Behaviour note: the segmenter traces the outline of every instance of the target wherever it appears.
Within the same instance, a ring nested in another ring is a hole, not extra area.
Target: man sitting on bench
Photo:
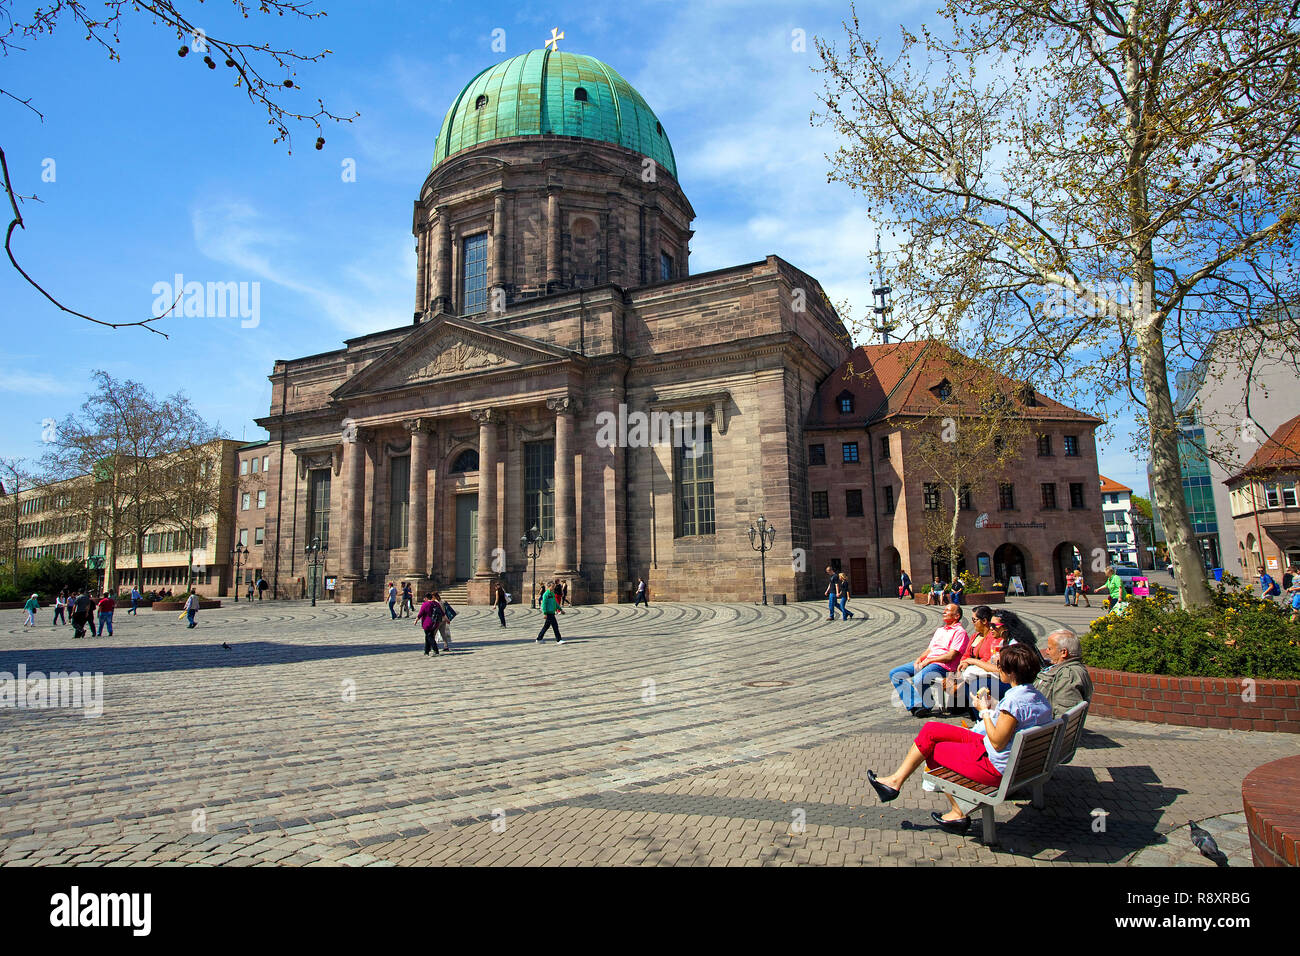
[[[868,779],[883,803],[893,801],[908,778],[924,763],[931,767],[946,767],[977,783],[993,787],[999,786],[1008,761],[1016,732],[1051,723],[1053,719],[1050,702],[1032,685],[1041,668],[1041,658],[1034,648],[1021,644],[1011,644],[1000,651],[1000,667],[1011,683],[1011,690],[1001,699],[996,712],[983,708],[980,713],[981,722],[972,730],[937,721],[926,722],[894,774],[878,778],[868,769]],[[932,817],[941,828],[950,833],[965,834],[971,822],[951,795],[945,794],[951,805],[949,814],[932,813]]]
[[[1093,693],[1093,687],[1089,674],[1081,659],[1081,648],[1079,638],[1070,629],[1060,629],[1048,635],[1045,653],[1050,665],[1034,682],[1035,688],[1046,697],[1051,706],[1054,717],[1060,717],[1081,701],[1090,701]]]

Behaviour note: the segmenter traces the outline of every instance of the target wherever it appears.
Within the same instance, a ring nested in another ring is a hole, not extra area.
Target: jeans
[[[99,617],[98,628],[96,632],[96,636],[102,636],[105,628],[107,627],[109,637],[113,636],[113,628],[112,624],[113,618],[113,612],[109,611],[101,611]]]
[[[553,629],[557,640],[561,640],[561,636],[556,617],[554,613],[547,613],[545,622],[537,637],[537,641],[542,641],[545,634],[548,629]]]
[[[137,615],[137,610],[139,603],[139,599],[133,597],[131,600],[131,605],[130,609],[128,613],[133,615]]]
[[[840,597],[839,602],[839,608],[843,618],[847,620],[851,616],[851,613],[847,611],[847,604],[848,596],[847,593]]]
[[[67,622],[64,618],[65,610],[65,606],[56,605],[52,624],[58,624],[63,619],[65,624]]]
[[[196,622],[195,617],[198,609],[191,609],[185,612],[189,622],[187,627],[192,628],[196,627]]]
[[[395,611],[396,599],[395,597],[388,600],[388,606],[393,620],[397,620],[397,615]]]
[[[636,599],[634,602],[634,607],[643,602],[648,608],[648,598],[644,592],[637,592]]]
[[[834,620],[837,607],[837,597],[834,591],[830,591],[828,602],[829,619]]]
[[[1065,588],[1064,596],[1066,604],[1074,604],[1075,589],[1072,585]]]
[[[937,677],[945,676],[949,673],[942,665],[935,663],[927,664],[918,675],[912,662],[895,668],[889,673],[889,678],[905,707],[910,710],[920,707],[934,707],[937,701],[933,692],[929,694],[930,700],[925,702],[924,687]]]
[[[506,627],[505,614],[505,604],[499,604],[497,606],[500,623],[502,627]]]

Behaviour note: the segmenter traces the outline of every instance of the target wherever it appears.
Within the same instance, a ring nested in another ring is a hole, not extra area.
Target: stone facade
[[[823,383],[809,412],[801,454],[806,463],[811,547],[807,560],[822,592],[828,565],[849,574],[853,594],[876,596],[896,595],[901,571],[907,570],[916,589],[931,582],[936,573],[949,580],[950,567],[936,567],[925,539],[926,483],[936,481],[915,448],[924,433],[939,430],[941,419],[934,415],[933,389],[951,366],[939,343],[910,342],[861,347]],[[1094,431],[1101,421],[1039,395],[1023,411],[1033,428],[1007,474],[994,478],[972,468],[969,505],[957,515],[965,569],[982,576],[984,588],[1018,575],[1029,594],[1042,582],[1052,594],[1064,592],[1064,571],[1078,560],[1094,587],[1103,576],[1092,565],[1106,552]],[[1006,508],[998,485],[1012,485]]]

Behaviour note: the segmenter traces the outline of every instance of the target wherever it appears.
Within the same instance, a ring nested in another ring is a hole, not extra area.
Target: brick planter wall
[[[968,609],[975,606],[1005,603],[1006,599],[1005,592],[1000,591],[982,592],[968,592],[963,594],[961,607]],[[929,594],[916,593],[913,599],[916,604],[924,605],[928,604]]]
[[[1089,713],[1101,716],[1195,727],[1300,733],[1300,680],[1258,680],[1254,682],[1254,701],[1243,700],[1244,681],[1214,678],[1161,676],[1088,668],[1095,687]]]
[[[1254,865],[1258,867],[1300,867],[1300,808],[1297,804],[1297,796],[1300,792],[1300,756],[1293,756],[1268,763],[1253,770],[1243,781],[1242,798],[1250,836]]]

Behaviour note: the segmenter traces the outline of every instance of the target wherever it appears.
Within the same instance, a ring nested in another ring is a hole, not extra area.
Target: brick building
[[[278,488],[278,459],[272,454],[273,446],[269,440],[242,444],[235,451],[235,464],[238,480],[232,484],[231,510],[233,529],[232,549],[242,549],[230,556],[228,585],[230,590],[246,596],[247,587],[265,576],[269,585],[270,579],[266,542],[267,517],[272,513]],[[294,594],[289,587],[287,596]]]
[[[964,396],[950,384],[951,369],[964,361],[939,342],[917,341],[859,347],[821,384],[804,428],[812,546],[808,565],[819,574],[828,564],[849,573],[854,594],[895,595],[901,570],[907,570],[918,587],[939,576],[948,581],[954,568],[925,545],[925,514],[943,507],[933,475],[915,452],[922,433],[939,428],[945,409],[961,410]],[[1032,431],[1012,472],[994,481],[974,470],[958,516],[958,533],[964,540],[957,568],[981,575],[985,586],[1019,576],[1029,594],[1043,581],[1053,594],[1064,591],[1064,572],[1080,563],[1090,576],[1093,554],[1106,551],[1094,431],[1101,421],[1009,381],[1004,391],[1018,402],[1018,414],[1030,419]]]
[[[1239,575],[1249,582],[1263,570],[1278,578],[1290,568],[1300,568],[1300,415],[1282,424],[1261,446],[1242,471],[1230,477],[1225,483],[1229,492],[1238,560]]]
[[[263,566],[279,593],[293,592],[310,572],[304,547],[316,537],[324,546],[322,575],[336,580],[337,601],[375,600],[390,578],[443,587],[464,582],[473,601],[484,602],[499,573],[519,596],[531,574],[519,541],[534,526],[544,537],[538,576],[565,578],[579,601],[628,601],[638,575],[663,599],[750,599],[759,592],[759,563],[744,532],[760,512],[777,526],[785,549],[811,546],[802,436],[803,415],[819,385],[849,355],[848,334],[815,280],[777,257],[698,275],[689,272],[692,208],[681,188],[670,143],[649,105],[612,68],[589,57],[540,49],[497,64],[475,77],[451,105],[436,141],[434,163],[413,207],[418,256],[414,323],[350,339],[335,351],[274,363],[270,413],[258,421],[270,434]],[[768,588],[793,595],[811,593],[817,584],[793,561],[768,561]]]

